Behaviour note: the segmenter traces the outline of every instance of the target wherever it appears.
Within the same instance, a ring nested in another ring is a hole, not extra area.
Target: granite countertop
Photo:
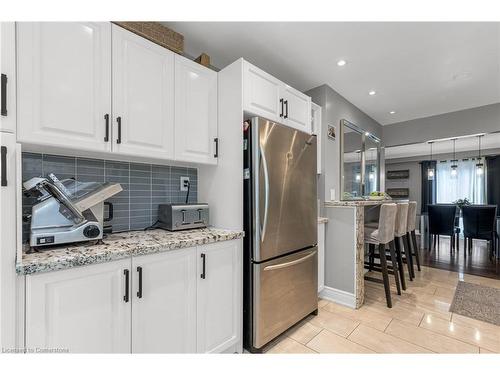
[[[394,203],[394,201],[389,199],[386,199],[382,200],[357,200],[335,201],[326,201],[325,203],[325,207],[332,207],[353,206],[366,206],[379,205],[385,203]]]
[[[144,231],[136,231],[110,234],[97,243],[93,241],[76,244],[70,244],[58,246],[32,253],[25,253],[29,248],[28,244],[23,251],[22,260],[16,266],[16,273],[26,275],[36,273],[47,272],[121,259],[129,257],[150,254],[217,242],[242,238],[245,235],[243,231],[226,230],[215,228],[200,229],[172,232],[159,229]]]

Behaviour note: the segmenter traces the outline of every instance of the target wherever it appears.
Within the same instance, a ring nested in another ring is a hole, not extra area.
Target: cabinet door
[[[16,86],[15,61],[15,22],[0,22],[0,71],[1,75],[0,88],[0,131],[11,132],[15,132],[16,128],[16,94],[15,90]]]
[[[285,101],[284,118],[285,116],[285,124],[296,129],[310,134],[312,133],[311,122],[311,98],[297,90],[292,88],[288,85],[284,85],[282,95]]]
[[[17,243],[16,232],[17,234],[16,205],[16,193],[21,193],[21,189],[17,183],[17,172],[20,155],[16,149],[16,144],[15,135],[11,133],[0,132],[0,146],[1,150],[0,167],[1,182],[0,187],[0,290],[0,345],[5,348],[16,348],[16,330],[15,326],[16,318],[16,296],[15,292],[16,284],[16,278],[15,267]]]
[[[175,160],[208,164],[217,164],[216,150],[218,151],[216,144],[217,140],[217,73],[181,56],[175,55]]]
[[[173,159],[174,155],[174,95],[174,54],[170,51],[116,25],[112,25],[113,55],[113,101],[114,133],[113,151],[123,154],[164,159]]]
[[[221,352],[241,340],[242,300],[242,252],[241,240],[232,240],[198,247],[198,261],[197,314],[197,342],[198,352],[204,353],[209,352]]]
[[[66,349],[73,353],[130,353],[131,301],[125,302],[126,282],[125,269],[130,271],[131,259],[117,261],[59,271],[30,275],[26,276],[26,349],[41,348],[57,348]]]
[[[18,140],[25,143],[46,145],[81,150],[106,151],[110,150],[110,142],[105,142],[106,128],[105,114],[111,115],[111,44],[110,23],[76,22],[51,22],[29,23],[17,23],[17,32],[18,64],[17,68],[18,112]]]
[[[317,174],[322,174],[322,167],[321,163],[322,159],[321,155],[322,153],[322,136],[321,132],[322,120],[322,107],[314,103],[311,103],[312,121],[312,133],[316,135],[317,139]]]
[[[137,353],[196,353],[196,248],[188,248],[175,251],[133,258],[133,268],[134,278],[132,319],[132,352]],[[142,283],[140,280],[142,273]]]
[[[243,84],[244,88],[244,110],[253,114],[261,116],[277,122],[283,122],[283,118],[282,101],[280,103],[282,82],[267,73],[247,62],[244,62],[244,80]]]

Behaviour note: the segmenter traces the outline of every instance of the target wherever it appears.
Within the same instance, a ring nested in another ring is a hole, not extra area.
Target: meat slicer
[[[29,246],[38,247],[91,240],[102,239],[104,218],[104,201],[122,190],[121,184],[115,183],[80,182],[73,179],[59,180],[54,174],[50,174],[46,177],[35,177],[23,183],[23,187],[26,194],[37,198],[38,202],[32,207]],[[113,216],[111,207],[108,215]]]

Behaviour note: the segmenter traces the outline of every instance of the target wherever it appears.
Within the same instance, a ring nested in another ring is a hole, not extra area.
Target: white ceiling
[[[184,35],[186,52],[195,57],[204,51],[211,56],[213,65],[222,68],[238,58],[243,57],[289,84],[303,91],[326,83],[381,124],[387,124],[500,102],[500,23],[374,23],[348,23],[344,22],[310,23],[299,22],[295,23],[193,22],[164,22],[170,27]],[[343,68],[335,64],[341,58],[348,62]],[[377,94],[373,96],[368,95],[369,90],[376,90]],[[397,111],[393,116],[388,112],[392,110]]]

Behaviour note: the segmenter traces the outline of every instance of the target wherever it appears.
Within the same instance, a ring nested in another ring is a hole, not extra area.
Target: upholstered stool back
[[[378,239],[380,244],[386,244],[393,240],[394,238],[395,223],[396,219],[397,205],[393,203],[386,203],[381,205],[379,218],[378,235]]]
[[[395,224],[395,236],[397,237],[401,237],[405,235],[407,230],[407,225],[408,207],[408,203],[397,203],[396,223]]]
[[[407,232],[411,232],[415,230],[416,228],[416,220],[417,202],[415,201],[410,201],[408,205],[407,226]]]

